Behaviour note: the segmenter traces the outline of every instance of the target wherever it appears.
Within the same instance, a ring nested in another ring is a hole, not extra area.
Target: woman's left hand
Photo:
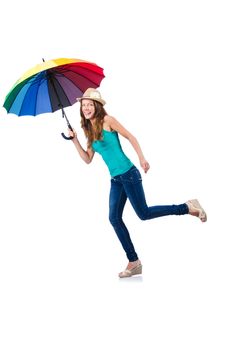
[[[141,161],[140,159],[140,164],[143,169],[146,174],[147,172],[150,168],[150,166],[148,162],[144,159],[142,159]]]

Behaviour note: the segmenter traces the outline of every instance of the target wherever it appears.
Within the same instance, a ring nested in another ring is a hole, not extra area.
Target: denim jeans
[[[109,201],[109,219],[120,241],[129,261],[134,261],[138,259],[137,253],[136,253],[128,231],[122,219],[123,210],[127,199],[128,198],[136,213],[141,220],[148,220],[159,217],[170,215],[181,215],[188,214],[188,207],[185,203],[178,205],[172,205],[152,206],[148,207],[145,196],[142,184],[142,178],[138,169],[134,165],[130,170],[123,174],[111,178],[111,185]]]

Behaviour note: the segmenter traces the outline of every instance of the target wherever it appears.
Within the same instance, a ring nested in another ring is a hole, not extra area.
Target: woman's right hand
[[[72,132],[68,127],[68,132],[70,137],[73,137],[74,140],[77,136],[77,134],[75,130],[74,131],[74,128]]]

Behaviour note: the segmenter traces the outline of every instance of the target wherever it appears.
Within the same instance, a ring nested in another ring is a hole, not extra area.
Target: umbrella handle
[[[75,137],[73,136],[67,136],[63,133],[61,133],[62,137],[67,140],[71,140]],[[68,124],[68,127],[72,132],[73,130],[70,124]]]

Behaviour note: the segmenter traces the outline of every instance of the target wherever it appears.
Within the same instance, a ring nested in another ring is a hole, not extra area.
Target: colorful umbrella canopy
[[[19,116],[30,115],[35,116],[39,114],[52,112],[74,104],[77,97],[81,97],[86,89],[90,87],[97,88],[104,77],[103,69],[94,63],[78,59],[58,58],[44,62],[27,71],[15,84],[7,95],[3,106],[8,112]]]

